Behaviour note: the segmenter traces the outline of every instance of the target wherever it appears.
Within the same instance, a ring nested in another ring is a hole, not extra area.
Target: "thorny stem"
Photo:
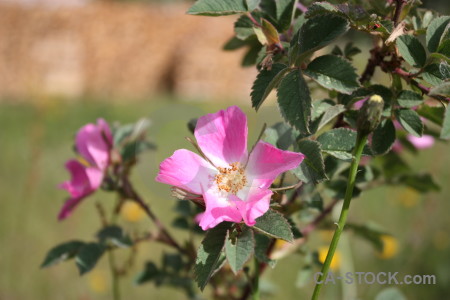
[[[358,133],[357,141],[354,152],[354,157],[351,164],[343,206],[341,212],[337,226],[330,245],[326,259],[322,267],[321,273],[318,281],[317,281],[311,300],[317,300],[319,296],[320,291],[322,287],[324,278],[327,276],[330,266],[332,260],[338,244],[340,236],[344,229],[348,214],[349,210],[350,203],[353,195],[353,191],[355,184],[356,180],[356,176],[357,170],[364,147],[367,140],[367,135],[362,135]]]
[[[331,212],[335,206],[339,201],[338,199],[334,199],[310,224],[306,226],[304,230],[302,230],[302,241],[304,242],[308,236],[320,223],[327,215],[331,213]],[[251,292],[253,287],[252,285],[254,281],[250,280],[240,299],[243,300],[247,299]],[[259,276],[261,276],[267,267],[267,263],[260,263],[259,268]],[[268,248],[267,255],[269,258],[274,248],[275,239]],[[301,244],[302,242],[298,243]]]
[[[407,1],[405,0],[396,0],[396,6],[393,19],[394,25],[394,27],[397,26],[398,23],[400,18],[401,13]]]
[[[143,200],[137,192],[136,192],[126,176],[123,176],[123,191],[127,197],[135,201],[143,209],[159,230],[158,240],[165,243],[170,246],[176,249],[182,253],[186,254],[188,252],[184,248],[180,246],[167,230],[163,224],[150,208]]]
[[[255,268],[254,273],[254,278],[252,286],[252,300],[258,300],[260,299],[259,284],[259,278],[261,274],[260,269],[260,264],[256,258],[255,256],[254,260],[254,264]]]
[[[246,15],[247,15],[247,16],[257,28],[261,28],[261,26],[258,22],[249,11]]]
[[[115,259],[114,254],[112,249],[108,249],[108,256],[109,260],[110,270],[112,278],[112,285],[113,299],[116,300],[121,300],[120,293],[119,279],[118,274],[116,268]]]

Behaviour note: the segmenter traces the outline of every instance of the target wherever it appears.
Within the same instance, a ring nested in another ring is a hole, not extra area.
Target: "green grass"
[[[183,138],[189,134],[185,123],[192,118],[227,107],[228,103],[185,103],[167,99],[132,103],[81,101],[77,102],[47,101],[39,105],[11,104],[0,104],[0,111],[0,251],[0,299],[110,299],[109,293],[99,294],[89,288],[90,274],[80,278],[73,263],[66,263],[44,270],[38,269],[46,251],[57,243],[72,239],[93,240],[96,228],[100,226],[94,206],[97,201],[109,207],[114,201],[114,196],[100,191],[79,206],[70,218],[62,222],[57,221],[56,216],[66,196],[65,191],[58,189],[57,185],[69,177],[63,166],[66,160],[73,156],[71,149],[74,135],[79,127],[101,116],[110,122],[117,121],[124,123],[133,122],[142,117],[150,117],[153,123],[149,131],[150,139],[158,145],[158,151],[143,155],[141,163],[132,176],[137,187],[156,212],[162,215],[163,222],[169,223],[173,216],[172,207],[176,201],[169,196],[169,187],[154,182],[159,162],[180,148],[191,147]],[[350,243],[356,271],[398,271],[404,274],[436,274],[438,285],[400,287],[409,299],[444,299],[450,292],[450,248],[448,237],[450,226],[448,194],[449,196],[450,162],[447,145],[440,144],[433,149],[424,151],[417,156],[407,158],[417,170],[429,170],[443,187],[441,192],[420,197],[416,206],[405,208],[399,199],[403,190],[399,188],[380,188],[366,193],[351,204],[350,221],[360,223],[370,220],[380,225],[397,237],[400,243],[400,253],[391,260],[382,260],[376,257],[373,249],[365,242],[350,236]],[[312,291],[312,284],[300,290],[294,286],[299,269],[303,263],[303,256],[296,255],[280,260],[276,268],[267,272],[263,279],[272,281],[276,286],[276,294],[271,299],[301,299],[310,295]],[[125,299],[154,299],[160,296],[166,299],[183,299],[182,293],[166,288],[156,288],[152,285],[134,286],[132,281],[145,260],[158,258],[164,251],[171,251],[159,245],[144,245],[139,248],[138,261],[129,277],[121,282]],[[257,114],[248,107],[243,106],[249,117],[250,142],[256,138],[264,121],[270,124],[279,118],[278,110],[274,107],[266,106]],[[361,299],[372,299],[382,286],[356,286]],[[341,299],[341,286],[324,287],[324,299]],[[123,224],[130,229],[147,229],[153,226],[148,220],[137,224]],[[308,247],[325,243],[318,234],[314,234]],[[98,267],[107,274],[107,260],[103,258]],[[184,237],[185,233],[174,230],[176,237]]]

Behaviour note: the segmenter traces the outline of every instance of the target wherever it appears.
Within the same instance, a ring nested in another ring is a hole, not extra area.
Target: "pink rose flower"
[[[425,149],[429,148],[433,146],[435,141],[434,137],[429,135],[422,135],[422,137],[417,137],[412,135],[408,135],[407,138],[408,140],[415,148],[420,149]]]
[[[204,200],[206,209],[200,220],[200,225],[204,231],[224,221],[239,223],[243,220],[248,226],[254,226],[256,218],[262,216],[269,208],[272,192],[269,188],[279,174],[297,167],[304,158],[304,154],[281,150],[263,141],[258,142],[250,155],[247,151],[247,120],[245,115],[236,105],[224,110],[199,118],[195,131],[196,140],[206,159],[190,151],[183,149],[175,151],[173,155],[162,162],[156,181],[178,187],[194,194],[202,195]]]
[[[58,216],[58,220],[62,220],[69,216],[74,208],[85,198],[97,190],[100,186],[103,180],[105,171],[109,165],[110,159],[110,153],[113,143],[112,135],[109,126],[103,119],[99,119],[96,125],[92,124],[88,124],[81,128],[78,132],[75,139],[76,148],[79,154],[88,162],[89,166],[84,165],[77,160],[70,160],[65,164],[66,168],[71,174],[71,180],[61,183],[60,188],[67,190],[71,197],[65,202]]]

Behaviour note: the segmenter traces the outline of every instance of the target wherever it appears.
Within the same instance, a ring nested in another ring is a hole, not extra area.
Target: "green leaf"
[[[247,4],[248,11],[252,11],[256,9],[259,6],[260,0],[246,0],[246,4]]]
[[[79,251],[75,259],[75,261],[81,275],[85,274],[93,269],[105,251],[106,248],[101,244],[95,243],[88,243],[83,246]]]
[[[430,174],[406,174],[402,176],[398,179],[398,183],[400,183],[410,187],[421,193],[426,193],[432,191],[439,191],[440,189],[439,185],[436,184]]]
[[[346,111],[345,105],[337,104],[325,110],[325,112],[323,115],[317,128],[317,132],[318,131],[330,121],[336,117],[340,114]]]
[[[147,262],[145,265],[144,270],[140,272],[134,280],[135,284],[142,284],[146,282],[150,281],[154,279],[161,274],[157,267],[153,262]]]
[[[404,295],[398,288],[394,287],[389,287],[382,290],[376,295],[375,300],[407,300],[407,299]]]
[[[128,143],[122,148],[121,152],[122,160],[125,161],[131,160],[135,159],[138,155],[146,151],[152,150],[156,150],[156,148],[157,148],[155,144],[145,140],[137,140],[130,143]]]
[[[450,97],[450,81],[446,81],[439,85],[432,88],[431,89],[429,93],[431,95],[441,95],[446,97]]]
[[[428,65],[424,68],[424,72],[421,74],[424,80],[430,84],[434,86],[441,84],[445,80],[449,78],[450,78],[450,66],[445,62],[443,62],[439,64],[432,64]]]
[[[187,13],[192,15],[215,16],[231,15],[234,14],[244,13],[248,10],[247,8],[247,4],[245,0],[225,0],[221,1],[211,0],[198,0],[188,11]]]
[[[296,168],[292,170],[296,177],[302,181],[306,183],[312,182],[317,183],[328,179],[328,178],[325,172],[325,167],[323,158],[321,152],[321,145],[317,141],[309,140],[303,140],[298,142],[295,150],[304,154],[305,158],[301,164]]]
[[[97,237],[99,238],[100,243],[105,244],[106,246],[109,241],[113,244],[119,247],[129,247],[133,245],[133,243],[131,239],[128,235],[126,235],[122,228],[116,225],[112,225],[106,227],[102,229],[97,233]]]
[[[399,93],[399,94],[397,98],[397,101],[399,105],[403,107],[410,108],[416,106],[417,106],[423,103],[423,99],[422,95],[419,94],[412,91],[404,90]]]
[[[287,150],[295,141],[299,133],[294,129],[283,122],[279,122],[265,130],[265,141],[273,145],[282,150]]]
[[[335,13],[339,12],[338,8],[335,6],[327,2],[323,1],[324,2],[315,2],[311,4],[306,13],[306,17],[309,18],[319,15],[327,14],[331,13]]]
[[[271,70],[265,69],[261,70],[257,76],[255,81],[252,87],[251,97],[252,105],[257,111],[274,87],[275,88],[279,84],[283,77],[289,70],[287,66],[283,64],[276,63],[272,66]]]
[[[234,274],[236,274],[240,271],[251,256],[253,254],[255,246],[255,242],[253,232],[251,229],[245,226],[238,236],[233,238],[228,238],[225,243],[225,251],[227,259]]]
[[[397,46],[400,53],[407,63],[414,67],[421,67],[425,65],[426,59],[426,53],[424,48],[418,39],[413,36],[409,35],[401,35],[396,39]]]
[[[393,123],[390,119],[384,119],[376,129],[373,134],[372,139],[371,148],[374,155],[382,155],[390,151],[395,142],[396,134],[395,127]]]
[[[422,136],[424,127],[419,115],[413,110],[409,109],[399,109],[395,111],[395,113],[396,117],[404,129],[413,135],[418,137]]]
[[[381,238],[382,236],[388,234],[386,233],[381,231],[373,226],[365,225],[347,224],[346,227],[347,228],[353,231],[357,235],[363,238],[372,243],[375,248],[379,251],[382,252],[384,247],[383,242]]]
[[[279,85],[277,94],[279,107],[283,118],[290,124],[296,128],[303,134],[309,134],[309,123],[311,116],[311,99],[308,87],[304,79],[300,70],[293,70],[284,77]]]
[[[341,179],[337,179],[330,181],[326,182],[326,188],[327,186],[326,192],[328,193],[329,197],[336,199],[344,199],[346,193],[347,185],[347,180]],[[360,196],[361,191],[356,185],[353,190],[352,198],[356,198]]]
[[[260,262],[268,264],[272,269],[275,265],[277,261],[272,260],[267,256],[267,252],[272,243],[272,239],[265,235],[255,233],[254,238],[255,236],[255,258]]]
[[[253,228],[271,237],[284,240],[288,242],[293,242],[293,235],[290,224],[288,222],[283,216],[283,215],[271,209],[269,209],[264,215],[256,219],[256,223]]]
[[[332,55],[326,55],[315,58],[304,71],[305,75],[309,76],[318,82],[319,84],[328,89],[333,89],[346,94],[350,94],[354,91],[359,88],[358,76],[355,69],[348,61],[341,57]]]
[[[446,56],[446,57],[450,57],[450,39],[445,39],[440,45],[437,51],[437,52],[442,54]]]
[[[326,14],[328,15],[319,15],[311,18],[301,27],[298,42],[298,59],[302,59],[311,53],[319,49],[324,47],[333,41],[333,40],[347,32],[349,25],[347,19],[337,15]]]
[[[445,139],[450,139],[450,106],[447,106],[441,132],[440,134],[440,138]]]
[[[236,34],[236,37],[241,40],[244,40],[251,36],[255,34],[253,27],[253,23],[247,15],[242,15],[234,24],[234,30]]]
[[[351,150],[355,147],[357,134],[356,131],[344,128],[337,128],[325,132],[317,138],[317,142],[321,143],[322,150],[331,155],[339,159],[348,160],[352,158]]]
[[[44,268],[52,266],[60,262],[65,261],[74,257],[78,252],[81,247],[85,245],[85,243],[80,241],[71,241],[63,243],[51,249],[47,254],[42,264],[41,263],[41,268]]]
[[[427,29],[426,34],[426,43],[429,51],[432,52],[436,52],[436,49],[437,50],[442,36],[448,23],[450,22],[450,17],[448,16],[441,16],[443,17],[436,18],[430,23]]]
[[[419,115],[427,119],[440,126],[443,126],[444,115],[445,113],[445,108],[441,106],[436,107],[432,107],[427,105],[421,105],[416,111]]]
[[[295,0],[277,0],[276,3],[276,8],[277,18],[280,29],[281,33],[282,32],[288,29],[291,24],[293,17],[293,15],[296,9],[294,6],[296,2]]]
[[[232,224],[228,222],[223,222],[208,231],[199,248],[197,252],[197,256],[195,264],[194,271],[195,279],[200,289],[203,290],[214,273],[221,263],[221,255],[223,250],[228,229],[230,228]]]

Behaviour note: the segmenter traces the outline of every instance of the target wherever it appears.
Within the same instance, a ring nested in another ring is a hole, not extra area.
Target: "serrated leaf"
[[[333,106],[332,106],[325,110],[325,111],[321,119],[316,131],[318,131],[330,121],[336,117],[340,114],[346,111],[346,109],[344,105],[338,104]]]
[[[263,102],[274,88],[279,84],[283,77],[289,69],[286,65],[277,63],[273,64],[271,70],[264,69],[260,71],[256,78],[255,82],[253,83],[251,95],[252,105],[257,111]]]
[[[450,81],[448,81],[441,83],[441,84],[430,89],[429,95],[441,95],[446,97],[450,97]]]
[[[419,115],[427,119],[440,126],[444,125],[443,124],[444,116],[445,112],[445,108],[441,106],[435,107],[428,106],[426,105],[421,105],[416,111]]]
[[[417,106],[423,103],[423,99],[422,95],[419,94],[412,91],[404,90],[399,93],[399,94],[397,98],[397,101],[399,105],[403,107],[410,108],[416,106]]]
[[[295,12],[296,8],[294,6],[296,2],[295,0],[277,0],[276,2],[275,0],[277,17],[278,22],[281,32],[282,32],[287,29],[288,29],[291,24],[294,12]]]
[[[271,237],[284,240],[288,242],[293,242],[293,235],[290,224],[288,222],[283,216],[283,215],[271,209],[269,209],[264,215],[256,219],[256,223],[253,228]]]
[[[450,39],[446,39],[442,41],[437,50],[437,52],[442,54],[447,57],[450,57]]]
[[[298,42],[298,56],[297,60],[305,57],[311,53],[331,43],[333,40],[342,35],[349,29],[349,24],[346,18],[335,15],[328,14],[326,15],[320,15],[313,17],[304,23],[300,30]]]
[[[440,138],[445,139],[450,139],[450,106],[447,106],[443,123],[440,135]]]
[[[122,228],[116,225],[112,225],[104,228],[100,230],[97,234],[97,236],[100,242],[101,243],[106,245],[108,241],[119,247],[129,247],[133,245],[133,243],[131,239],[128,235],[126,235]]]
[[[404,129],[413,135],[418,137],[422,136],[424,126],[419,116],[414,110],[408,109],[399,109],[395,111],[395,113],[396,117]]]
[[[401,55],[411,66],[416,67],[421,67],[425,65],[426,59],[426,53],[424,48],[418,39],[413,36],[409,35],[400,35],[396,40],[397,46],[399,51]]]
[[[374,155],[382,155],[390,151],[395,142],[396,134],[395,127],[393,123],[390,119],[386,119],[381,122],[374,132],[372,138],[371,148]]]
[[[328,131],[319,136],[317,140],[321,145],[322,150],[339,159],[348,160],[352,158],[351,150],[355,147],[357,135],[356,131],[344,128],[336,128]]]
[[[339,12],[338,8],[335,6],[329,3],[324,1],[325,2],[315,2],[310,5],[306,13],[306,17],[309,18],[319,15]]]
[[[372,227],[374,226],[350,224],[352,223],[346,225],[346,229],[347,228],[351,230],[357,235],[363,238],[372,243],[375,248],[379,251],[383,251],[383,242],[381,238],[382,236],[388,234],[375,228]]]
[[[106,249],[102,244],[94,243],[88,243],[83,246],[79,251],[75,259],[75,261],[81,275],[85,274],[93,269],[105,251]]]
[[[268,264],[269,266],[273,268],[275,266],[276,262],[268,257],[267,255],[267,251],[273,241],[266,235],[254,233],[255,241],[255,258],[260,262]]]
[[[246,0],[247,7],[248,11],[252,11],[256,9],[259,5],[260,4],[260,0]]]
[[[433,86],[441,84],[444,80],[450,78],[450,69],[449,65],[445,62],[443,62],[439,64],[432,64],[428,65],[424,68],[424,72],[421,75],[424,80]]]
[[[228,231],[232,224],[228,222],[223,222],[208,231],[199,248],[198,247],[197,256],[194,269],[195,279],[200,289],[203,290],[221,262],[220,260],[226,237]]]
[[[265,130],[265,141],[273,145],[282,150],[287,150],[294,142],[298,136],[299,132],[294,129],[283,122],[279,122]]]
[[[441,37],[445,30],[447,25],[450,21],[450,17],[448,16],[441,16],[443,17],[436,18],[432,21],[431,22],[428,27],[426,33],[426,43],[429,51],[431,52],[435,52],[438,48],[441,38]]]
[[[410,187],[421,193],[426,193],[432,191],[439,191],[440,189],[439,185],[438,185],[434,182],[433,177],[429,174],[406,174],[401,176],[400,176],[398,180],[396,182]]]
[[[353,66],[346,60],[341,57],[332,55],[326,55],[315,58],[304,71],[305,75],[310,77],[319,83],[319,84],[328,89],[333,89],[346,94],[350,94],[354,91],[359,88],[358,76]]]
[[[321,147],[319,143],[315,141],[311,140],[303,140],[298,142],[296,146],[296,151],[304,154],[305,158],[303,162],[296,168],[292,170],[296,177],[302,181],[306,183],[312,182],[317,183],[328,179],[328,178],[325,172],[325,167],[323,158],[321,152]]]
[[[144,270],[139,273],[134,280],[135,284],[142,284],[146,282],[150,281],[154,279],[161,274],[157,267],[153,262],[147,262],[145,265]]]
[[[41,268],[44,268],[52,266],[60,262],[73,258],[78,252],[81,247],[85,245],[85,243],[80,241],[72,241],[66,242],[56,246],[49,251],[46,256],[42,264],[41,263]]]
[[[247,8],[247,4],[245,0],[226,0],[222,1],[210,0],[199,0],[186,12],[192,15],[215,16],[231,15],[234,14],[244,13],[248,10]]]
[[[311,116],[311,99],[309,89],[304,79],[300,70],[293,70],[284,77],[279,85],[277,94],[279,107],[282,115],[287,122],[299,130],[303,134],[309,134],[309,123]]]
[[[227,238],[225,245],[225,249],[226,257],[232,270],[235,275],[240,271],[251,256],[253,254],[255,246],[255,242],[253,232],[250,228],[244,227],[237,237],[233,238]]]
[[[253,24],[249,17],[246,15],[242,15],[234,24],[234,30],[236,34],[236,37],[241,40],[244,40],[251,36],[255,34],[254,30],[253,29]]]

